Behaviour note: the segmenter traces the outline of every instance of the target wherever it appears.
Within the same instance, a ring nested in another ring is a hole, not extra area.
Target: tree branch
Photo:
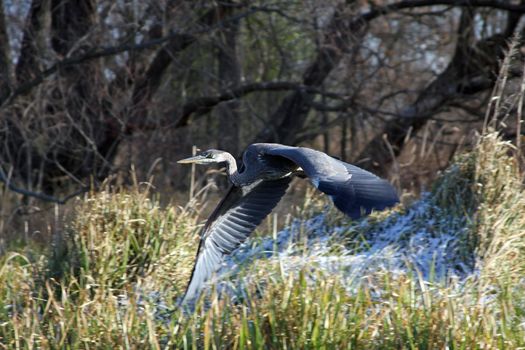
[[[414,133],[424,126],[429,119],[444,108],[468,96],[492,88],[497,78],[495,73],[504,54],[508,37],[501,34],[496,34],[488,38],[474,42],[469,42],[463,38],[458,39],[454,56],[445,70],[434,79],[419,95],[415,102],[402,109],[399,116],[387,121],[383,131],[371,140],[356,159],[363,160],[359,165],[380,175],[386,175],[386,171],[392,160],[390,151],[385,145],[383,135],[386,134],[396,156],[401,152],[405,139],[409,132]]]
[[[133,115],[142,115],[142,108],[138,106],[145,106],[159,86],[164,72],[173,60],[174,53],[180,52],[196,41],[196,37],[188,35],[180,35],[177,39],[170,42],[166,47],[161,49],[151,63],[143,78],[135,84],[132,95]]]
[[[509,1],[493,0],[407,0],[387,5],[378,7],[374,7],[369,11],[359,16],[356,20],[369,21],[383,15],[405,9],[433,6],[469,7],[471,8],[478,7],[485,7],[508,11],[516,13],[525,13],[525,5],[521,4],[517,5],[509,3]]]
[[[252,15],[258,10],[251,9],[245,12],[229,17],[218,22],[214,25],[186,33],[175,31],[160,38],[154,39],[138,44],[127,42],[114,46],[97,48],[90,52],[80,54],[60,60],[48,67],[44,69],[33,79],[22,84],[12,89],[9,95],[4,97],[0,96],[0,109],[8,105],[17,97],[28,93],[35,87],[42,83],[45,79],[58,71],[65,68],[99,58],[116,55],[128,51],[149,49],[163,44],[169,42],[174,42],[192,40],[197,36],[222,27],[227,23]]]
[[[130,119],[132,124],[136,123],[136,116],[144,114],[147,105],[160,85],[164,73],[174,59],[175,54],[182,51],[195,42],[197,38],[192,35],[186,35],[174,40],[169,41],[166,46],[160,49],[156,54],[143,77],[134,84],[131,102],[132,115]],[[213,8],[200,17],[197,22],[205,27],[209,27],[218,21],[224,19],[217,13],[217,9]]]
[[[173,33],[161,38],[152,40],[139,44],[134,44],[124,43],[120,45],[100,48],[90,52],[76,56],[66,58],[57,62],[40,72],[40,74],[33,79],[14,88],[8,98],[0,101],[0,108],[4,107],[10,103],[14,98],[27,93],[33,88],[40,84],[48,77],[61,69],[89,61],[95,59],[103,57],[115,55],[127,51],[148,49],[162,44],[170,40],[183,40],[189,35],[178,33]]]
[[[65,204],[69,200],[79,195],[87,192],[90,188],[83,188],[66,196],[62,198],[58,198],[44,193],[31,191],[15,186],[5,174],[0,166],[0,182],[5,184],[6,188],[14,192],[28,197],[32,197],[43,201],[55,203],[60,204]]]
[[[201,97],[193,99],[183,105],[178,112],[171,112],[176,114],[174,127],[179,128],[189,125],[193,121],[192,115],[202,115],[209,112],[211,109],[220,103],[242,97],[253,92],[268,91],[273,91],[294,90],[298,93],[310,93],[322,95],[335,99],[343,99],[344,97],[335,93],[324,92],[315,87],[293,82],[280,81],[268,82],[248,83],[229,90],[219,95]]]
[[[525,5],[510,5],[507,1],[489,0],[406,0],[384,6],[374,6],[369,11],[348,19],[344,12],[344,6],[340,5],[336,10],[333,17],[324,34],[324,43],[320,48],[315,59],[305,72],[303,78],[303,84],[310,86],[320,86],[333,69],[338,65],[344,54],[348,51],[352,38],[358,38],[367,23],[381,16],[405,9],[434,6],[469,7],[487,7],[519,13],[525,13]],[[313,100],[311,96],[294,92],[284,98],[280,105],[272,115],[266,127],[255,137],[254,142],[281,142],[291,144],[296,143],[294,137],[303,126],[305,122]]]

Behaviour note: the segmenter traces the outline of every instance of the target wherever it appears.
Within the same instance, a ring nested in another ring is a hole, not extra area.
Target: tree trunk
[[[326,33],[318,51],[316,58],[304,73],[302,83],[307,86],[320,87],[333,69],[337,67],[344,54],[348,52],[350,47],[358,47],[351,44],[356,41],[363,35],[363,29],[366,25],[366,21],[349,21],[343,10],[349,4],[342,4],[337,7],[332,19],[325,29]],[[271,116],[267,125],[255,138],[254,142],[277,142],[287,144],[295,144],[298,133],[304,126],[314,98],[314,94],[303,91],[294,91],[285,97],[275,112]]]
[[[33,0],[31,4],[28,16],[26,20],[19,59],[16,68],[16,73],[17,81],[19,85],[23,84],[37,77],[42,69],[42,57],[47,52],[45,34],[49,30],[50,14],[50,0]]]
[[[236,21],[226,25],[218,34],[218,51],[217,56],[220,91],[234,89],[239,85],[241,74],[241,68],[237,53],[237,36],[240,24]],[[217,137],[218,148],[226,150],[233,154],[239,154],[239,101],[235,99],[234,100],[222,103],[218,105],[216,111],[219,125]],[[223,11],[230,12],[228,5],[221,5]]]
[[[112,146],[115,141],[112,126],[107,119],[110,103],[102,88],[105,84],[102,74],[102,67],[100,59],[96,59],[76,65],[63,68],[58,73],[61,83],[56,88],[55,93],[60,96],[61,102],[50,107],[50,113],[63,113],[67,115],[70,126],[70,135],[60,149],[54,151],[53,159],[74,174],[83,177],[92,174],[102,177],[109,171],[107,159],[111,157]],[[97,21],[97,9],[95,0],[68,0],[52,0],[51,45],[58,56],[63,57],[79,52],[88,51],[97,46],[98,42],[96,36],[90,35]],[[64,91],[61,86],[67,87]]]
[[[5,18],[4,5],[2,0],[0,3],[0,101],[4,100],[8,96],[10,92],[11,87],[10,86],[11,76],[10,72],[11,68],[10,51],[9,38],[6,25]]]

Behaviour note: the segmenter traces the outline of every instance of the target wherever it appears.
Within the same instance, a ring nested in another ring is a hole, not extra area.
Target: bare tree
[[[475,119],[481,107],[472,108],[472,101],[494,86],[501,59],[513,35],[522,31],[520,20],[525,10],[525,3],[488,0],[467,0],[331,1],[249,2],[163,1],[129,2],[54,0],[31,0],[26,18],[20,21],[22,34],[18,47],[8,35],[8,28],[16,25],[6,13],[3,1],[0,7],[0,159],[1,180],[25,195],[54,192],[58,184],[71,183],[80,188],[88,186],[91,178],[103,179],[115,171],[123,143],[135,145],[142,157],[149,159],[173,157],[173,150],[182,150],[197,139],[237,153],[249,142],[278,142],[292,144],[314,140],[319,135],[324,135],[325,147],[340,148],[340,154],[384,175],[402,150],[407,136],[416,133],[435,117],[450,108],[471,110]],[[339,144],[327,144],[338,129],[341,135]],[[159,150],[159,143],[166,144],[166,152]],[[353,147],[347,153],[347,139]]]
[[[509,12],[507,16],[507,24],[502,31],[494,34],[489,37],[476,40],[474,33],[475,27],[475,12],[473,8],[463,8],[457,30],[457,39],[454,53],[446,69],[441,73],[422,90],[414,103],[402,108],[399,116],[391,119],[386,123],[383,131],[370,141],[358,158],[366,160],[360,164],[383,175],[391,163],[392,156],[384,140],[384,135],[386,135],[397,156],[401,150],[403,143],[409,132],[415,133],[425,125],[430,118],[452,105],[470,100],[470,96],[492,88],[496,82],[499,65],[517,27],[520,14]]]

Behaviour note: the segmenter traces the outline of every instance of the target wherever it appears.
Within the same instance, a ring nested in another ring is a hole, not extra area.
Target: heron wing
[[[248,187],[242,187],[232,186],[225,198],[221,201],[208,220],[201,232],[201,238],[195,263],[183,301],[183,304],[196,298],[203,285],[221,265],[224,256],[229,254],[243,243],[246,239],[279,202],[289,185],[291,178],[284,178],[279,180],[267,181],[260,181]]]
[[[329,156],[325,153],[307,148],[272,144],[267,144],[264,151],[265,155],[284,157],[294,162],[301,167],[312,183],[321,191],[330,196],[336,207],[353,219],[359,218],[364,214],[368,214],[373,210],[381,210],[394,205],[400,201],[395,189],[390,183],[367,171],[358,167],[341,161]]]

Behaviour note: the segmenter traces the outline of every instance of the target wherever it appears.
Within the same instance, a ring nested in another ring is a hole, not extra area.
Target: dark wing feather
[[[294,162],[302,168],[304,172],[318,189],[330,196],[337,208],[355,220],[364,214],[368,214],[373,210],[381,210],[394,205],[400,201],[396,192],[390,183],[365,170],[358,167],[338,160],[322,152],[306,148],[272,144],[264,144],[264,153],[268,155],[284,157]]]
[[[201,232],[201,238],[193,271],[183,300],[183,304],[196,298],[203,285],[221,265],[224,256],[229,254],[243,242],[272,210],[277,204],[285,193],[291,180],[290,177],[272,181],[260,181],[248,187],[240,187],[232,186],[226,196],[212,214]]]

